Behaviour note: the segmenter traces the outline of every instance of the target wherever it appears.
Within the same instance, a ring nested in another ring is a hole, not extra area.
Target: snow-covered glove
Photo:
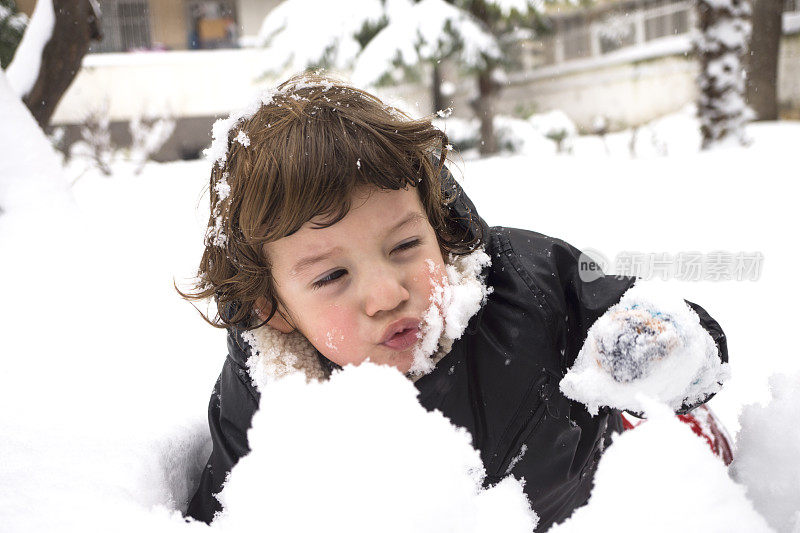
[[[640,394],[653,398],[677,410],[682,406],[702,401],[710,394],[718,391],[728,372],[727,365],[720,360],[717,347],[710,335],[701,325],[698,315],[682,300],[648,286],[637,285],[627,291],[619,303],[612,307],[593,324],[573,366],[561,382],[561,389],[567,397],[584,403],[592,414],[597,414],[600,405],[641,412]]]
[[[603,328],[598,328],[591,337],[593,344],[589,352],[595,359],[597,365],[611,375],[615,381],[626,383],[649,375],[652,365],[670,355],[683,341],[680,336],[674,321],[670,314],[643,308],[635,304],[632,306],[609,311],[607,322]]]

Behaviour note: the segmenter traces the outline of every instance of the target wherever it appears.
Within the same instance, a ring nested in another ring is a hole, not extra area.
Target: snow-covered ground
[[[204,192],[210,169],[206,161],[150,164],[136,177],[132,165],[118,163],[111,179],[91,172],[81,177],[68,194],[44,178],[53,161],[41,144],[42,161],[16,166],[10,137],[2,147],[2,178],[22,191],[0,217],[0,244],[5,303],[0,309],[0,402],[0,531],[184,530],[206,526],[185,523],[169,510],[182,509],[207,455],[206,403],[225,354],[225,334],[210,327],[172,288],[192,275],[200,256],[209,207]],[[751,127],[752,147],[698,153],[695,122],[683,114],[638,132],[639,158],[629,157],[630,133],[571,139],[572,155],[555,155],[555,149],[455,163],[454,170],[488,223],[529,228],[564,239],[606,257],[612,270],[619,253],[760,252],[764,259],[756,281],[662,281],[674,292],[705,307],[722,325],[728,336],[732,377],[711,405],[733,434],[739,429],[738,414],[746,404],[769,401],[768,377],[779,372],[776,389],[783,403],[770,410],[758,406],[746,408],[742,463],[736,477],[752,489],[749,498],[779,532],[800,527],[790,501],[800,501],[797,419],[800,355],[794,343],[793,306],[799,296],[793,269],[799,258],[793,232],[798,223],[791,188],[798,177],[796,149],[800,144],[800,123],[761,124]],[[693,435],[653,407],[653,421],[619,438],[602,461],[593,500],[559,531],[583,531],[587,528],[634,530],[691,530],[700,516],[703,531],[767,530],[743,493]],[[459,509],[470,507],[476,531],[523,531],[530,523],[517,486],[510,483],[475,494],[474,456],[462,437],[415,410],[406,391],[386,407],[408,415],[410,428],[436,427],[438,441],[457,450],[431,486],[460,491],[457,500],[436,492],[443,505],[423,509],[431,532],[462,523]],[[216,527],[226,530],[253,524],[272,502],[287,514],[308,512],[317,499],[341,490],[342,478],[324,478],[325,461],[304,459],[307,447],[282,458],[281,475],[314,475],[304,493],[302,483],[289,492],[296,500],[286,501],[278,481],[239,473],[226,500],[237,513]],[[381,482],[395,483],[386,512],[423,503],[412,465],[431,465],[427,449],[411,452],[407,474],[373,460],[365,467],[358,464],[359,451],[336,441],[338,457],[352,462],[339,474],[365,495],[379,494]],[[253,460],[269,463],[270,453],[290,453],[291,426],[274,411],[263,411],[260,439],[280,439]],[[379,446],[386,433],[376,434],[343,413],[331,411],[356,442]],[[299,382],[276,392],[299,417],[309,409],[298,397]],[[348,402],[335,384],[317,393],[318,402]],[[385,380],[386,391],[401,386],[383,373],[363,370],[364,379]],[[350,388],[365,395],[370,389],[354,375]],[[376,530],[375,522],[365,518],[355,530]],[[317,433],[305,426],[297,438],[312,440]],[[756,482],[764,476],[776,481],[777,491]],[[270,495],[271,502],[254,498],[248,487]],[[56,191],[46,207],[40,203],[43,190]],[[391,518],[384,529],[414,524]],[[491,518],[500,512],[508,520],[500,527]],[[331,531],[353,525],[332,522]],[[20,186],[32,167],[29,186]],[[36,147],[35,133],[23,134]],[[353,514],[363,506],[349,501]],[[548,146],[540,138],[528,146]],[[637,511],[621,521],[629,507]]]

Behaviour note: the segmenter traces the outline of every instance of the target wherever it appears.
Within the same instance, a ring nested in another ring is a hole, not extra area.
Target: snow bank
[[[28,110],[6,82],[6,78],[0,70],[0,107],[3,111],[3,117],[0,123],[0,146],[5,150],[0,158],[0,240],[5,230],[10,228],[8,219],[2,217],[11,213],[34,220],[43,212],[56,210],[65,215],[74,208],[66,181],[62,175],[60,159]]]
[[[68,187],[60,160],[26,108],[11,91],[0,72],[0,106],[5,111],[0,126],[0,257],[0,278],[6,281],[0,313],[0,403],[10,408],[0,409],[0,515],[3,529],[10,531],[128,531],[188,529],[180,516],[208,454],[209,436],[203,410],[212,378],[203,372],[203,331],[188,336],[182,333],[199,319],[173,292],[168,268],[160,263],[185,245],[170,233],[182,225],[173,220],[181,205],[195,209],[193,194],[186,195],[186,182],[167,175],[147,185],[116,175],[114,183],[99,177],[98,210],[81,209]],[[176,189],[185,197],[185,205],[173,200]],[[193,189],[199,191],[205,178],[198,176]]]
[[[549,155],[557,152],[555,143],[536,130],[529,121],[508,116],[495,116],[494,125],[498,143],[502,151],[521,154],[540,155]],[[446,118],[439,118],[432,121],[433,125],[446,133],[450,142],[459,150],[461,156],[468,158],[473,158],[472,150],[480,145],[480,123],[478,119],[467,119],[450,116]],[[477,153],[473,155],[477,157]]]
[[[394,369],[367,363],[335,373],[328,382],[306,382],[304,376],[296,374],[270,384],[262,393],[260,410],[255,415],[248,436],[252,451],[233,469],[220,497],[225,509],[212,526],[224,531],[239,531],[257,528],[268,531],[427,532],[455,531],[466,532],[530,532],[537,521],[529,507],[520,482],[510,477],[487,491],[480,487],[485,474],[478,452],[472,448],[467,431],[453,427],[440,412],[428,412],[417,403],[414,385]]]
[[[773,398],[767,406],[751,405],[745,407],[740,416],[741,429],[737,437],[737,450],[731,469],[734,479],[746,486],[748,495],[756,508],[779,533],[800,532],[800,462],[798,458],[800,451],[800,373],[793,376],[776,374],[770,378],[769,383]]]
[[[565,522],[550,529],[550,533],[566,533],[592,531],[637,532],[667,532],[684,531],[760,533],[772,531],[746,497],[744,487],[731,480],[723,463],[711,453],[706,443],[675,417],[668,407],[641,399],[649,420],[635,429],[616,436],[600,461],[595,477],[595,484],[588,505],[579,509]]]
[[[592,414],[596,414],[601,406],[641,411],[640,392],[658,400],[677,410],[684,404],[692,404],[719,390],[728,373],[728,366],[720,362],[716,345],[700,324],[698,315],[680,298],[646,284],[638,284],[626,292],[619,303],[613,306],[593,324],[574,364],[561,383],[561,390],[570,398],[584,403]]]
[[[51,37],[55,22],[55,13],[53,7],[52,0],[38,0],[36,4],[29,24],[18,46],[13,59],[6,69],[8,80],[16,95],[21,98],[28,94],[32,89],[39,74],[43,49]]]

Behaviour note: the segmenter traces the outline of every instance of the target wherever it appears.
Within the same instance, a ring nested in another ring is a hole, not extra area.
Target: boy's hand
[[[637,285],[626,293],[618,304],[612,307],[589,328],[586,339],[573,364],[559,385],[567,397],[585,404],[591,414],[596,414],[601,406],[642,412],[643,408],[639,397],[643,395],[667,404],[674,410],[703,401],[710,394],[717,392],[728,375],[727,366],[720,360],[716,344],[700,322],[699,316],[682,300],[667,292],[645,285]]]
[[[629,308],[618,309],[609,314],[610,320],[599,334],[593,338],[594,346],[593,354],[596,364],[618,382],[626,383],[647,376],[654,362],[669,356],[675,349],[683,344],[675,323],[670,315],[662,312],[654,312],[635,305]]]

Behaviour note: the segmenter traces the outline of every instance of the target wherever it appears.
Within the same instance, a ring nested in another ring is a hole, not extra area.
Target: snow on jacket
[[[588,501],[597,462],[612,433],[622,431],[620,412],[606,408],[591,417],[584,405],[567,399],[559,389],[559,383],[575,360],[591,325],[632,286],[636,278],[603,276],[586,283],[578,274],[580,252],[565,242],[530,231],[498,227],[488,228],[462,190],[448,173],[444,187],[454,187],[459,195],[450,207],[452,218],[465,221],[472,233],[480,235],[492,262],[483,274],[492,291],[479,311],[472,317],[463,335],[431,372],[416,380],[420,403],[428,410],[438,409],[455,424],[468,430],[487,470],[486,484],[494,484],[509,474],[525,479],[525,491],[540,519],[536,530],[545,531]],[[209,418],[213,449],[197,491],[188,508],[187,515],[209,523],[220,506],[213,495],[221,491],[227,473],[248,450],[246,433],[259,401],[259,387],[268,386],[260,376],[302,371],[311,377],[324,379],[333,366],[299,334],[282,335],[267,327],[250,333],[229,329],[227,358],[210,399]],[[726,339],[719,325],[698,305],[690,303],[717,346],[721,360],[727,362]],[[252,345],[258,346],[262,356],[254,358]]]

